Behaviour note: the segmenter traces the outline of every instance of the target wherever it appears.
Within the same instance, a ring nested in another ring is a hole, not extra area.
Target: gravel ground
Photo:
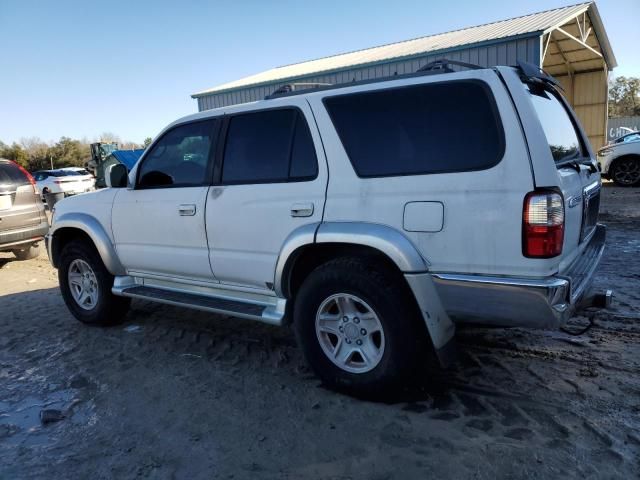
[[[22,263],[0,253],[0,479],[35,478],[314,478],[338,479],[441,478],[639,478],[640,467],[640,189],[605,188],[601,220],[609,226],[608,246],[595,283],[616,289],[616,304],[610,310],[584,313],[570,322],[575,329],[594,319],[594,327],[578,337],[550,330],[459,328],[460,362],[447,371],[434,371],[396,404],[363,402],[325,390],[307,368],[289,330],[145,302],[135,302],[125,324],[108,330],[81,326],[68,312],[58,291],[56,274],[44,255]],[[43,425],[39,416],[43,409],[62,410],[64,419]]]

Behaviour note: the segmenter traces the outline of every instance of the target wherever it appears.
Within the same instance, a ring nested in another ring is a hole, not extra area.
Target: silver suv
[[[133,297],[283,325],[292,322],[309,363],[326,384],[360,395],[374,395],[404,382],[429,351],[444,365],[452,358],[456,323],[461,321],[506,326],[557,328],[587,299],[591,279],[604,248],[605,228],[597,223],[601,182],[593,153],[572,110],[554,84],[554,80],[530,65],[452,71],[437,64],[411,75],[296,91],[291,85],[262,101],[207,111],[177,120],[162,131],[128,175],[124,166],[114,166],[108,177],[112,188],[62,201],[56,207],[47,246],[67,305],[80,322],[109,325],[122,320]]]
[[[0,252],[13,252],[18,259],[25,260],[37,257],[39,253],[39,244],[50,229],[44,207],[32,176],[16,163],[5,159],[0,159]]]

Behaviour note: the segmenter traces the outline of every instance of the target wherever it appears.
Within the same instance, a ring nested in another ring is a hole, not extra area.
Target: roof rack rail
[[[554,86],[563,90],[564,89],[557,79],[556,79],[545,71],[540,67],[534,64],[530,63],[521,60],[517,60],[517,67],[520,71],[523,76],[527,78],[532,80],[534,79],[540,82],[552,84]]]
[[[323,87],[331,86],[332,84],[328,83],[310,82],[300,82],[294,83],[285,84],[276,89],[272,94],[266,96],[264,100],[275,98],[282,95],[290,93],[295,91],[311,89],[315,89]]]
[[[438,71],[442,71],[442,73],[450,73],[455,71],[449,66],[453,65],[460,66],[469,69],[475,70],[485,68],[479,65],[462,62],[454,60],[445,59],[441,59],[428,63],[420,68],[415,72]]]

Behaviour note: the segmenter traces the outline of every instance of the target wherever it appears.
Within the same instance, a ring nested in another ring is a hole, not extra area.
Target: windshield
[[[553,158],[556,163],[562,163],[583,157],[584,155],[577,131],[569,114],[561,101],[555,94],[548,90],[534,85],[527,84],[528,89],[532,103],[540,121],[549,145]]]
[[[632,142],[640,140],[640,132],[636,132],[634,133],[628,134],[622,137],[615,140],[615,143],[623,143]]]

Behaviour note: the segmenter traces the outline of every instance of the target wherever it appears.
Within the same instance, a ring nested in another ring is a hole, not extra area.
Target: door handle
[[[196,213],[196,205],[194,204],[183,204],[179,206],[179,212],[180,216],[194,216]]]
[[[291,217],[308,217],[313,215],[314,209],[314,203],[301,203],[299,204],[295,204],[291,206]]]

